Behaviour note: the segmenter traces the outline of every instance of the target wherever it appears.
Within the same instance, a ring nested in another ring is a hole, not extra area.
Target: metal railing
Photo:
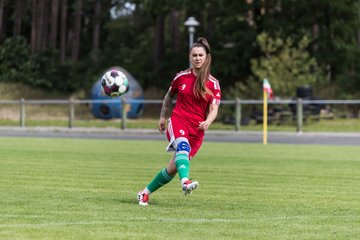
[[[140,100],[120,98],[119,99],[85,100],[67,99],[69,100],[26,100],[22,98],[19,100],[0,100],[0,104],[11,105],[18,105],[19,109],[19,127],[25,127],[26,123],[26,105],[45,104],[68,105],[68,127],[71,128],[74,126],[75,114],[75,104],[80,104],[110,103],[117,103],[121,105],[122,112],[121,117],[121,129],[125,129],[126,127],[127,114],[125,105],[134,103],[141,104],[162,104],[162,100]],[[360,100],[308,100],[299,98],[294,100],[268,100],[269,105],[277,104],[284,105],[292,105],[296,106],[296,131],[301,133],[303,129],[304,109],[304,105],[314,104],[315,105],[360,105]],[[262,105],[264,100],[243,100],[238,98],[234,100],[222,100],[220,104],[234,106],[234,120],[235,118],[234,130],[239,131],[241,127],[242,111],[243,106],[248,105]]]

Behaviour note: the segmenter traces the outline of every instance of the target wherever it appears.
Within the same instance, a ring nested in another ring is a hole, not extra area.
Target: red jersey
[[[212,92],[213,96],[209,94],[206,95],[206,100],[203,98],[198,98],[194,95],[193,90],[194,85],[196,80],[196,76],[192,73],[191,69],[178,73],[173,80],[171,85],[170,90],[173,95],[177,94],[176,103],[171,115],[189,123],[194,124],[196,128],[201,121],[205,121],[207,116],[208,109],[210,104],[215,104],[219,105],[221,97],[221,91],[219,83],[217,79],[210,75],[209,79],[205,82],[208,89]]]

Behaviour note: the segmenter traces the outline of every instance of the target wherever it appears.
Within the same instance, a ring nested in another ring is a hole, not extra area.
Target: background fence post
[[[297,101],[297,106],[296,110],[297,110],[296,114],[297,118],[297,133],[302,133],[303,125],[303,100],[300,98],[298,98]]]
[[[121,97],[120,100],[122,102],[120,102],[122,110],[121,123],[121,128],[123,131],[126,127],[127,110],[127,105],[125,99],[125,97]]]
[[[20,109],[19,107],[20,111],[20,127],[25,127],[25,113],[26,115],[25,108],[25,102],[24,98],[21,98],[20,101]]]
[[[70,98],[69,101],[69,115],[68,128],[72,128],[73,127],[73,123],[75,115],[75,109],[74,102],[73,98]]]
[[[238,98],[236,98],[235,103],[235,115],[236,113],[235,120],[235,130],[238,131],[240,130],[241,124],[241,106],[240,99]]]

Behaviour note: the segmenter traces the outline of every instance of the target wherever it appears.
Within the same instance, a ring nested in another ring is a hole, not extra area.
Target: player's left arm
[[[209,107],[209,111],[207,117],[205,121],[199,122],[199,126],[198,128],[204,131],[208,130],[210,126],[216,118],[218,114],[219,105],[217,104],[210,104]]]
[[[221,97],[221,91],[219,83],[214,77],[210,76],[209,80],[209,87],[212,92],[212,95],[208,109],[208,113],[206,118],[205,121],[199,122],[199,126],[198,128],[204,131],[208,130],[210,126],[215,120],[217,118]]]

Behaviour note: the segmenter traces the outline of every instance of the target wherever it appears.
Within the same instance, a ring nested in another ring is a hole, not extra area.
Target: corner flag
[[[273,92],[270,84],[268,80],[266,79],[264,79],[263,82],[263,91],[267,93],[267,98],[272,99],[273,97]]]
[[[263,83],[263,144],[266,145],[267,143],[267,133],[268,115],[268,101],[267,103],[268,98],[271,99],[272,99],[273,95],[273,92],[270,84],[268,80],[264,78]]]

